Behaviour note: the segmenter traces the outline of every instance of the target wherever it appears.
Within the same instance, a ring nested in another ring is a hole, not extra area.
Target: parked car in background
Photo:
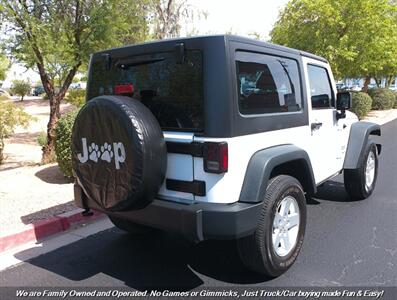
[[[336,86],[337,90],[347,90],[348,88],[345,84],[341,83],[337,83]]]
[[[45,93],[45,91],[43,87],[44,86],[38,86],[34,88],[32,94],[34,96],[38,96],[44,93]]]
[[[76,83],[72,83],[69,88],[70,89],[85,89],[86,87],[86,82],[78,82]]]

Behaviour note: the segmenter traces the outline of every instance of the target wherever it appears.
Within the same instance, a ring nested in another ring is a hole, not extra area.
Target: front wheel
[[[348,169],[344,170],[344,180],[345,188],[349,195],[354,199],[360,200],[368,198],[373,192],[376,183],[378,171],[378,159],[377,148],[375,143],[368,143],[366,147],[362,156],[359,161],[359,167],[356,169]]]
[[[280,175],[271,179],[266,190],[261,213],[259,219],[258,226],[254,233],[246,237],[239,239],[237,243],[240,257],[244,265],[252,270],[266,275],[272,277],[276,277],[287,271],[295,261],[302,246],[305,232],[306,220],[306,202],[303,190],[298,180],[290,176],[284,175]]]

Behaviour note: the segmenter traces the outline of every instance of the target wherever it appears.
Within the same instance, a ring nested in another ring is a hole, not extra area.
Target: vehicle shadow
[[[207,241],[197,244],[193,244],[176,235],[161,233],[143,236],[129,235],[118,229],[111,228],[30,260],[27,262],[33,265],[46,270],[64,278],[72,284],[84,285],[100,274],[104,274],[110,277],[109,282],[122,282],[130,288],[141,290],[156,290],[187,291],[198,287],[204,284],[203,278],[208,277],[223,282],[234,284],[255,284],[268,282],[273,279],[250,271],[244,267],[240,261],[235,241]],[[320,204],[325,201],[344,202],[352,201],[347,194],[342,183],[335,181],[328,181],[318,188],[318,193],[313,197],[308,199],[308,205]],[[26,250],[15,255],[22,258],[27,256]]]
[[[220,281],[236,284],[254,284],[268,281],[274,279],[261,274],[250,271],[241,263],[238,252],[236,242],[236,241],[230,241],[207,241],[197,244],[192,250],[189,264],[192,269],[202,274]]]
[[[316,205],[322,203],[317,200],[322,200],[336,202],[356,202],[357,200],[350,198],[346,191],[343,183],[341,182],[329,180],[322,184],[318,189],[316,194],[309,199],[308,198],[307,204],[312,204]]]
[[[99,274],[104,274],[113,278],[109,282],[121,281],[128,287],[139,290],[154,290],[187,291],[199,287],[204,283],[199,274],[223,281],[243,284],[264,282],[270,279],[245,270],[240,263],[234,242],[227,241],[223,242],[208,241],[195,245],[190,243],[178,236],[163,233],[147,236],[133,236],[125,233],[115,228],[112,228],[32,259],[26,262],[46,270],[73,282],[79,282],[78,285],[82,284]],[[16,258],[22,258],[27,256],[29,249],[15,254]]]

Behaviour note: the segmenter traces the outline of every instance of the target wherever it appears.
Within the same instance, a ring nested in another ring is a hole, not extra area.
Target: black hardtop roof
[[[291,48],[271,43],[250,38],[243,37],[234,35],[224,35],[224,36],[227,40],[232,41],[264,47],[276,50],[282,51],[287,53],[291,53],[308,57],[319,60],[325,62],[329,62],[324,58],[311,53]]]
[[[156,40],[134,45],[126,45],[126,46],[108,49],[97,52],[94,54],[107,53],[110,51],[114,52],[125,50],[131,47],[140,47],[154,45],[159,44],[182,43],[185,41],[189,41],[193,40],[197,42],[201,40],[218,40],[218,41],[223,39],[225,43],[231,42],[237,42],[245,44],[263,47],[271,49],[308,57],[325,62],[329,62],[324,58],[311,53],[275,44],[268,42],[258,40],[235,35],[225,35],[214,35],[200,36],[190,37],[176,38],[160,40]]]

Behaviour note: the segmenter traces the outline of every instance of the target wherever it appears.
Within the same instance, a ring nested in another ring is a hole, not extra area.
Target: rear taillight
[[[134,92],[134,88],[132,84],[117,84],[119,85],[115,85],[115,94],[118,95],[132,95]]]
[[[204,145],[204,168],[205,172],[214,173],[221,174],[219,173],[224,173],[228,171],[228,146],[226,142],[217,143],[213,142],[205,142]]]

